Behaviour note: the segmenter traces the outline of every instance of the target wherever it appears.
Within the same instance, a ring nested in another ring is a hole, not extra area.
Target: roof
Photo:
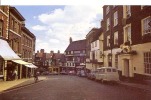
[[[51,59],[53,55],[53,53],[46,53],[46,59]]]
[[[60,61],[63,62],[65,62],[66,61],[64,53],[63,55],[62,53]]]
[[[98,39],[102,32],[103,31],[102,28],[93,28],[93,30],[92,28],[90,32],[89,30],[89,32],[86,36],[86,38],[92,38],[93,36],[93,41]]]
[[[36,38],[34,34],[29,31],[25,26],[23,26],[21,27],[22,31],[23,31],[27,33],[27,35],[31,36],[32,38]]]
[[[74,51],[85,50],[86,48],[86,39],[82,40],[74,41],[73,42],[69,44],[69,45],[65,51]]]
[[[54,59],[61,59],[61,58],[63,54],[59,53],[54,53]]]
[[[19,20],[24,21],[25,21],[25,19],[19,12],[15,7],[10,7],[10,10]]]

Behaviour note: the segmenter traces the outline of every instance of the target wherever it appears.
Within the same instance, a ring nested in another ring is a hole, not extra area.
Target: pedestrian
[[[28,77],[31,78],[31,72],[28,72]]]
[[[17,70],[15,68],[14,72],[13,76],[14,74],[14,80],[17,80]]]
[[[34,81],[37,82],[38,80],[38,75],[39,73],[36,69],[34,72]]]

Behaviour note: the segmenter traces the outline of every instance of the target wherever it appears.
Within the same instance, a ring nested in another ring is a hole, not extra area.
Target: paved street
[[[45,80],[29,86],[11,91],[0,94],[0,100],[150,100],[151,96],[151,93],[146,92],[148,91],[143,91],[135,89],[127,88],[123,86],[118,85],[104,84],[90,80],[81,77],[64,75],[57,75],[55,76],[50,76]]]

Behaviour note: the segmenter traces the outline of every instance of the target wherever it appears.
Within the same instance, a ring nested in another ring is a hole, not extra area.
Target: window
[[[107,6],[106,9],[106,14],[110,13],[109,12],[109,6]]]
[[[107,70],[106,68],[107,72],[111,72],[111,69],[107,68]]]
[[[115,67],[118,68],[118,55],[116,53],[115,58]]]
[[[112,72],[117,72],[117,70],[116,69],[112,69]]]
[[[128,6],[126,6],[126,18],[130,17],[131,13],[130,9],[130,5]]]
[[[108,54],[108,66],[111,67],[113,66],[111,66],[112,64],[112,58],[111,54]]]
[[[125,27],[124,30],[124,42],[130,41],[131,43],[131,26],[129,25]]]
[[[118,15],[117,10],[114,14],[114,25],[115,27],[118,23]]]
[[[145,52],[144,55],[144,61],[145,73],[150,74],[151,74],[151,52]]]
[[[110,36],[107,36],[107,47],[110,47]]]
[[[0,37],[4,36],[3,35],[3,22],[4,21],[0,20]]]
[[[142,27],[143,35],[146,34],[151,33],[151,17],[150,16],[142,20],[142,24],[143,26]]]
[[[97,41],[95,41],[95,47],[97,47]]]
[[[0,58],[0,75],[3,75],[3,59]]]
[[[118,45],[118,32],[115,32],[114,35],[114,45]]]
[[[4,13],[5,11],[5,6],[1,6],[0,8]]]
[[[107,22],[107,27],[106,25],[107,28],[107,32],[109,30],[110,24],[110,19],[108,17]]]

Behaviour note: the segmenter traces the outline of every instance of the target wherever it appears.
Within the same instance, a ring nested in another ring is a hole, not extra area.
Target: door
[[[129,59],[124,59],[124,75],[125,77],[129,77]]]

